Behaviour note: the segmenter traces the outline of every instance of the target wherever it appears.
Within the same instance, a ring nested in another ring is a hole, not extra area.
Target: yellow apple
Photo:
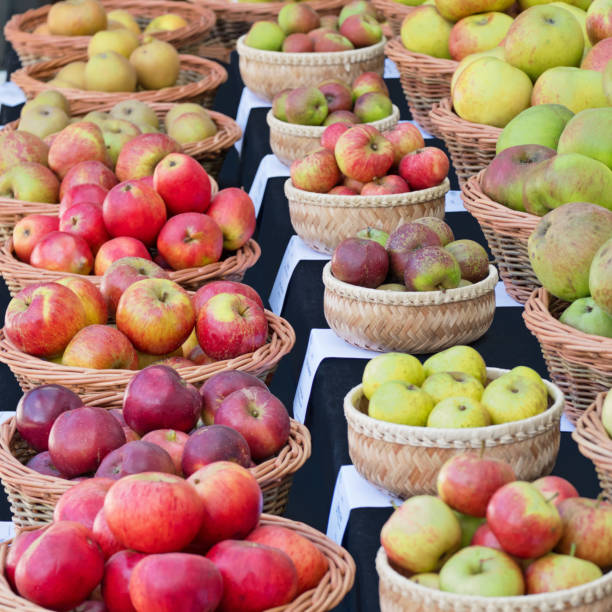
[[[129,60],[136,72],[138,82],[144,89],[155,90],[173,86],[176,82],[180,69],[180,61],[178,53],[171,44],[158,40],[154,40],[137,48],[131,55]]]
[[[551,2],[550,6],[557,6],[570,12],[577,20],[580,25],[583,34],[584,42],[584,48],[583,57],[592,46],[586,30],[586,11],[571,4],[563,2]]]
[[[404,425],[425,426],[430,413],[434,407],[433,399],[425,392],[415,385],[400,381],[393,380],[384,383],[375,391],[370,399],[368,407],[368,415],[375,419]]]
[[[468,397],[479,401],[485,388],[474,376],[461,372],[436,372],[427,378],[421,387],[425,392],[429,394],[436,403],[449,397]]]
[[[130,55],[139,45],[139,39],[137,35],[124,27],[116,30],[104,30],[96,33],[91,39],[88,46],[88,57],[90,58],[95,55],[108,51],[113,51],[120,54],[129,59]]]
[[[435,354],[430,357],[424,362],[423,366],[426,376],[428,377],[437,372],[463,372],[472,375],[483,384],[486,384],[487,378],[486,365],[484,360],[478,351],[467,345],[456,345]]]
[[[79,89],[85,89],[85,73],[86,61],[74,61],[61,68],[56,75],[55,78],[72,84]]]
[[[607,98],[609,105],[612,105],[612,59],[607,64],[603,72],[602,78],[602,82],[604,93]]]
[[[89,90],[109,92],[119,92],[123,91],[132,92],[136,90],[137,76],[135,68],[125,57],[113,51],[109,51],[92,56],[87,63],[85,72],[86,84],[86,88]]]
[[[52,5],[48,13],[47,20],[47,24],[51,33],[56,35],[73,36],[84,36],[91,35],[106,28],[107,22],[106,13],[101,3],[97,0],[63,0]]]
[[[162,31],[171,31],[188,25],[188,23],[182,16],[175,14],[170,13],[156,17],[148,23],[144,31],[145,34],[151,34]]]
[[[191,112],[192,113],[184,113],[175,118],[167,129],[168,136],[169,136],[181,145],[200,141],[215,135],[217,131],[217,127],[213,120],[209,116]]]
[[[116,9],[107,13],[107,18],[109,21],[113,21],[120,24],[125,28],[131,31],[136,35],[140,35],[140,28],[136,20],[128,11],[121,9]]]
[[[69,124],[69,118],[62,108],[49,105],[39,105],[33,108],[30,108],[20,120],[18,129],[35,135],[42,139],[46,138],[49,135],[60,131]]]
[[[444,428],[458,428],[483,427],[491,424],[491,417],[481,402],[473,398],[467,397],[456,396],[452,397],[448,397],[437,403],[429,415],[427,422],[427,427]]]
[[[452,28],[452,23],[442,17],[436,8],[432,6],[419,6],[410,12],[403,20],[400,34],[402,42],[406,49],[415,53],[420,53],[440,58],[450,59],[449,42],[450,33]]]
[[[425,374],[423,366],[417,358],[409,354],[392,352],[376,356],[367,363],[363,373],[362,381],[364,394],[366,398],[370,399],[378,387],[385,382],[390,381],[401,381],[419,386],[425,381]]]
[[[136,124],[140,127],[144,124],[149,124],[156,132],[159,127],[159,120],[154,110],[145,103],[138,100],[127,99],[119,102],[109,110],[111,116],[120,119],[124,119],[132,122]]]
[[[566,106],[575,114],[587,108],[595,108],[609,106],[609,101],[604,93],[603,82],[603,75],[600,71],[582,69],[573,67],[557,67],[546,71],[539,77],[534,86],[531,101],[532,105],[543,104],[560,104]]]
[[[172,106],[172,107],[167,113],[165,117],[165,126],[167,130],[175,118],[185,113],[198,113],[208,117],[209,115],[207,110],[202,106],[196,103],[180,103]]]
[[[501,60],[504,60],[504,50],[503,46],[498,46],[488,50],[471,54],[462,59],[453,74],[451,81],[451,97],[456,82],[462,71],[472,62],[482,57],[495,57]]]
[[[63,94],[55,90],[49,89],[40,93],[34,98],[26,103],[22,108],[20,116],[22,117],[30,110],[43,105],[57,107],[64,111],[65,114],[69,116],[70,112],[70,107],[68,101]]]
[[[449,49],[452,58],[459,61],[469,55],[495,48],[501,43],[513,22],[513,18],[506,14],[497,12],[487,13],[469,16],[462,19],[454,25],[451,31],[449,41]]]

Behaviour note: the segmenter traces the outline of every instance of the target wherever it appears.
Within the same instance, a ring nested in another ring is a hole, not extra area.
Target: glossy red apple
[[[172,429],[157,429],[149,432],[142,437],[142,440],[156,445],[165,450],[171,458],[175,469],[175,473],[181,475],[182,473],[182,460],[184,447],[190,436],[184,432]],[[188,365],[192,365],[190,362]]]
[[[212,201],[207,213],[217,224],[223,233],[223,247],[227,250],[237,250],[247,243],[254,233],[256,225],[256,216],[254,204],[247,192],[242,189],[231,187],[219,191]]]
[[[472,538],[470,545],[473,546],[484,546],[499,550],[504,550],[493,532],[487,523],[485,522],[477,528]]]
[[[212,297],[220,293],[234,293],[243,295],[258,303],[261,308],[264,308],[263,302],[257,291],[248,285],[239,282],[226,280],[217,280],[205,284],[197,290],[193,299],[194,307],[197,313],[206,302]]]
[[[399,164],[399,173],[406,181],[412,190],[418,190],[433,187],[440,184],[448,174],[450,164],[448,158],[442,150],[435,147],[425,147],[409,153],[402,158]]]
[[[141,241],[130,237],[119,237],[108,241],[101,246],[96,256],[94,266],[94,273],[99,276],[103,275],[110,266],[116,261],[122,258],[129,257],[136,257],[151,260],[151,256],[146,247]]]
[[[416,126],[408,122],[397,123],[391,130],[383,132],[383,136],[392,143],[394,152],[394,165],[398,166],[402,158],[407,154],[421,148],[425,147],[425,143],[422,134]]]
[[[59,218],[53,216],[38,214],[31,214],[24,217],[17,222],[12,232],[13,246],[14,250],[19,260],[29,263],[31,253],[35,245],[41,238],[49,233],[59,229]]]
[[[331,124],[326,127],[321,136],[320,143],[324,148],[329,150],[333,153],[339,137],[351,127],[350,123],[340,121]]]
[[[87,275],[92,271],[94,262],[91,250],[87,242],[80,236],[61,231],[55,231],[47,234],[40,239],[34,247],[30,256],[30,264],[35,267],[53,271],[60,271]]]
[[[62,473],[54,466],[48,451],[43,451],[30,458],[26,464],[26,467],[41,474],[58,478],[68,479],[68,477]]]
[[[101,507],[95,517],[93,523],[91,531],[93,539],[96,541],[103,553],[105,560],[107,560],[114,554],[124,549],[124,547],[116,538],[109,527],[104,514],[104,508]]]
[[[87,279],[74,276],[68,276],[60,279],[56,282],[67,287],[77,295],[81,302],[85,310],[87,323],[88,325],[99,324],[105,324],[108,319],[108,311],[106,301],[97,286]]]
[[[72,206],[64,212],[60,218],[59,229],[61,231],[70,233],[81,237],[86,241],[94,256],[102,245],[110,239],[104,222],[101,205],[90,202],[82,202]]]
[[[44,532],[47,526],[41,528],[29,531],[24,531],[16,536],[8,550],[5,561],[5,566],[4,570],[5,576],[13,589],[16,589],[15,580],[15,570],[18,562],[29,546],[33,542]]]
[[[129,442],[109,453],[102,461],[96,472],[96,477],[102,477],[117,480],[128,475],[146,472],[176,473],[171,457],[163,448],[155,444],[141,440]]]
[[[132,603],[129,594],[129,581],[134,567],[148,555],[130,550],[123,550],[112,555],[107,561],[105,565],[104,574],[101,587],[103,598],[110,612],[137,612]]]
[[[66,191],[61,199],[58,214],[61,217],[66,210],[77,204],[85,202],[102,205],[108,191],[109,190],[97,184],[89,183],[75,185]]]
[[[55,522],[64,521],[74,521],[82,524],[90,530],[92,529],[96,516],[102,507],[107,492],[113,484],[113,479],[96,477],[85,480],[73,486],[64,492],[59,499],[53,513],[53,519]]]
[[[545,498],[550,499],[558,507],[563,500],[570,498],[575,498],[579,497],[579,494],[575,487],[567,480],[559,476],[549,475],[535,480],[532,484],[543,494]]]

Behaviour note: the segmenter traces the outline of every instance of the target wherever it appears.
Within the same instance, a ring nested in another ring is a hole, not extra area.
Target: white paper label
[[[271,107],[271,103],[261,98],[244,86],[241,96],[236,115],[236,120],[244,135],[250,113],[253,108]],[[241,154],[243,139],[242,137],[234,145],[240,155]]]
[[[269,154],[264,156],[259,165],[249,192],[249,194],[254,204],[256,216],[258,216],[268,180],[274,177],[288,177],[290,173],[289,167],[285,165],[273,154]]]
[[[394,78],[399,78],[400,74],[396,64],[389,58],[385,58],[384,69],[384,73],[383,78],[387,79]]]
[[[466,212],[463,202],[460,196],[460,191],[456,190],[451,190],[446,193],[445,199],[445,213],[456,212]]]
[[[9,522],[0,522],[0,542],[3,542],[14,537],[15,537],[16,533],[15,526],[12,522],[8,521]]]
[[[4,72],[4,78],[0,80],[0,104],[6,106],[13,107],[26,102],[26,97],[23,91],[14,83],[10,81],[6,82],[6,72]]]

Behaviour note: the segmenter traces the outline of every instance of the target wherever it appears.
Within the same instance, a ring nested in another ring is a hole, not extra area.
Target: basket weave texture
[[[496,143],[502,130],[496,127],[466,121],[453,112],[449,98],[445,98],[438,103],[434,105],[430,113],[430,118],[434,128],[434,133],[443,139],[450,153],[453,165],[461,186],[467,181],[470,176],[477,174],[489,165],[495,156]]]
[[[289,211],[292,225],[297,234],[313,249],[325,253],[332,253],[335,248],[343,239],[353,236],[359,231],[368,227],[376,228],[391,232],[402,225],[425,216],[444,217],[445,203],[445,196],[451,186],[447,178],[440,185],[427,189],[399,194],[367,196],[350,196],[321,194],[302,190],[294,187],[290,178],[285,183],[284,189],[289,205]]]
[[[407,51],[399,37],[388,42],[385,49],[386,54],[396,65],[400,74],[400,82],[409,108],[413,118],[429,132],[437,136],[441,135],[436,125],[430,118],[429,113],[434,105],[450,95],[450,85],[452,76],[459,62],[455,61]],[[397,4],[392,0],[387,0],[386,4]],[[459,168],[455,165],[458,173]]]
[[[255,49],[246,45],[242,36],[237,42],[240,74],[246,87],[259,96],[269,101],[283,89],[317,85],[325,79],[338,79],[350,83],[363,72],[373,71],[382,75],[384,68],[384,55],[385,39],[371,46],[353,50],[335,52],[291,53],[268,51]]]
[[[467,210],[476,218],[485,236],[490,249],[494,256],[507,292],[513,299],[524,304],[532,293],[540,284],[531,266],[528,254],[527,244],[529,237],[540,220],[540,217],[524,212],[514,210],[487,197],[482,190],[483,170],[478,175],[470,177],[462,186],[461,197]]]
[[[101,0],[106,12],[116,9],[126,10],[133,15],[142,30],[155,17],[169,13],[177,14],[186,19],[188,25],[171,31],[156,32],[155,38],[170,43],[184,53],[193,53],[197,51],[199,42],[213,29],[216,21],[214,12],[201,6],[185,2],[162,0]],[[56,58],[77,52],[86,52],[92,36],[66,36],[34,34],[33,29],[46,22],[51,5],[47,5],[15,15],[6,23],[4,30],[5,37],[15,49],[23,66],[30,65],[39,61]]]
[[[273,152],[283,164],[290,166],[293,161],[303,158],[308,154],[321,147],[320,140],[326,126],[310,126],[293,124],[277,119],[271,110],[267,113],[266,118],[270,131],[270,145]],[[390,130],[398,123],[400,112],[394,104],[392,114],[382,119],[369,123],[380,131]]]
[[[484,334],[492,324],[495,310],[495,288],[498,278],[497,270],[490,264],[488,278],[468,286],[442,291],[419,292],[415,291],[386,291],[355,286],[336,279],[331,273],[331,263],[327,262],[323,270],[324,296],[324,312],[327,323],[336,334],[351,344],[371,350],[384,352],[395,351],[421,354],[435,352],[457,344],[469,344]]]
[[[612,386],[612,339],[584,333],[560,322],[558,318],[568,304],[554,297],[542,287],[534,291],[526,303],[523,315],[526,325],[539,342],[551,378],[563,391],[566,397],[566,414],[574,424],[578,420],[600,392],[609,390]]]
[[[382,13],[390,26],[393,36],[400,36],[401,26],[404,19],[416,7],[403,4],[396,0],[372,0],[372,3],[379,12]]]
[[[376,556],[376,567],[379,577],[379,595],[381,612],[560,612],[564,611],[581,612],[609,612],[612,608],[612,571],[594,581],[566,590],[535,595],[508,597],[487,597],[460,595],[427,588],[404,577],[392,568],[382,546]]]
[[[558,387],[546,381],[549,393],[549,409],[539,415],[530,418],[499,425],[461,429],[447,429],[401,425],[378,420],[367,415],[368,403],[360,385],[349,391],[344,400],[344,413],[347,420],[349,452],[352,461],[358,471],[368,480],[402,498],[423,494],[436,494],[436,481],[439,470],[450,457],[468,450],[486,448],[486,455],[506,461],[512,465],[519,480],[531,481],[550,473],[554,466],[559,449],[560,439],[560,420],[564,403],[563,394]],[[489,380],[497,378],[509,370],[486,368]]]

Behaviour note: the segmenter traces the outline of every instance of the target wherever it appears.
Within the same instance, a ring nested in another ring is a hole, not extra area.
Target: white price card
[[[384,73],[383,78],[387,79],[398,78],[400,77],[400,74],[396,64],[389,58],[385,58],[384,69]]]
[[[11,107],[13,107],[26,102],[26,97],[23,91],[14,83],[10,81],[6,81],[6,72],[4,72],[4,78],[0,75],[0,105]]]
[[[273,154],[269,154],[263,157],[259,165],[249,192],[249,194],[254,204],[256,216],[258,216],[261,206],[267,183],[270,178],[277,177],[288,177],[290,173],[289,167],[285,165]]]
[[[253,108],[262,108],[271,107],[271,103],[264,99],[258,96],[246,87],[244,87],[242,91],[241,96],[236,115],[236,121],[244,134],[250,113]],[[240,155],[242,149],[243,137],[241,137],[234,145]]]
[[[4,522],[0,522],[0,542],[3,542],[16,536],[16,532],[15,526],[11,521]]]

